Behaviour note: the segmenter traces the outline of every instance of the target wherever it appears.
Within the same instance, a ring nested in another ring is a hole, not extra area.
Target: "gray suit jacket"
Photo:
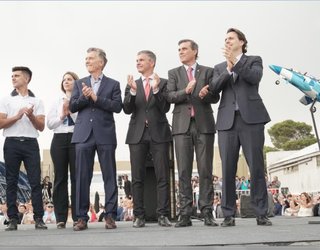
[[[113,113],[120,113],[122,108],[121,91],[119,82],[105,76],[104,75],[97,93],[98,98],[96,102],[86,98],[82,93],[82,82],[91,87],[90,76],[76,81],[74,87],[70,102],[69,110],[73,113],[78,112],[72,139],[72,143],[81,143],[86,141],[92,132],[93,132],[97,144],[109,144],[116,145],[117,143],[116,138],[115,125]]]
[[[234,120],[236,105],[237,101],[242,118],[246,123],[251,124],[266,123],[270,121],[270,117],[258,92],[259,88],[259,84],[263,73],[262,59],[258,56],[250,56],[242,55],[240,61],[234,66],[233,71],[236,75],[236,79],[234,80],[227,70],[227,63],[225,62],[219,64],[214,67],[214,75],[210,85],[210,90],[217,94],[222,92],[221,100],[218,111],[216,128],[219,130],[227,130],[232,127]]]
[[[171,132],[168,121],[166,115],[170,108],[170,103],[167,102],[166,98],[166,90],[167,80],[161,78],[159,86],[159,92],[153,95],[152,88],[147,102],[146,99],[142,80],[141,79],[136,80],[137,88],[137,92],[136,96],[132,96],[130,92],[130,87],[128,84],[125,91],[124,105],[123,109],[126,114],[131,114],[131,117],[127,134],[126,140],[126,144],[135,144],[139,143],[142,137],[144,131],[145,125],[146,120],[148,120],[148,126],[151,139],[155,142],[159,143],[168,142],[172,140]]]
[[[167,98],[170,103],[176,103],[173,111],[172,134],[183,134],[187,132],[190,124],[190,116],[191,104],[194,107],[196,124],[197,128],[200,133],[209,134],[215,133],[215,123],[211,103],[217,103],[219,100],[219,94],[213,94],[210,90],[203,100],[199,97],[199,93],[202,88],[210,83],[213,73],[213,69],[208,67],[199,65],[197,64],[195,71],[196,86],[194,90],[191,94],[187,95],[185,89],[189,81],[185,67],[183,66],[169,70],[168,74],[169,76],[167,88],[168,90],[168,96]]]

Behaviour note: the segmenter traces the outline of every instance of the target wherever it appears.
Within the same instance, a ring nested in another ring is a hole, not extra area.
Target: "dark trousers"
[[[145,128],[141,141],[137,144],[129,144],[130,154],[131,169],[132,179],[132,189],[133,201],[134,205],[133,212],[135,216],[145,216],[144,199],[144,187],[146,172],[146,165],[147,159],[149,152],[151,152],[157,183],[157,214],[162,215],[169,216],[169,142],[160,143],[156,143],[152,141],[149,133],[149,129]]]
[[[195,150],[199,179],[199,206],[202,213],[212,213],[213,191],[212,175],[213,167],[213,154],[214,134],[200,134],[197,130],[195,121],[191,120],[187,134],[182,134],[174,135],[175,147],[178,170],[179,178],[179,190],[180,212],[181,215],[185,215],[192,216],[193,192],[191,182],[194,153]]]
[[[50,150],[51,156],[54,166],[54,177],[53,200],[55,209],[55,213],[57,222],[66,222],[68,218],[69,199],[68,188],[68,171],[70,168],[71,194],[71,209],[73,222],[77,220],[75,208],[76,206],[76,189],[75,166],[75,145],[71,143],[72,133],[55,133],[53,137]]]
[[[22,141],[13,138],[7,137],[4,144],[4,156],[6,171],[6,184],[7,182],[6,194],[8,210],[7,213],[9,218],[12,219],[13,218],[18,219],[17,198],[17,190],[18,180],[21,163],[23,162],[26,170],[28,178],[31,188],[31,195],[32,203],[34,211],[34,219],[42,218],[44,214],[42,196],[41,177],[39,146],[36,138]]]
[[[90,186],[93,174],[93,170],[95,153],[97,151],[103,179],[104,183],[105,197],[105,217],[111,216],[116,220],[118,200],[118,191],[116,179],[116,172],[115,151],[116,145],[107,145],[109,144],[97,145],[93,133],[91,134],[86,142],[76,144],[76,210],[77,218],[87,221],[89,220],[88,213],[90,202]]]
[[[250,190],[252,207],[257,215],[266,215],[268,208],[268,200],[267,193],[264,170],[263,147],[264,143],[264,124],[246,124],[242,119],[240,114],[236,114],[233,127],[229,130],[221,131],[218,132],[218,140],[219,148],[222,164],[222,176],[223,180],[222,185],[222,205],[221,205],[224,216],[234,216],[236,212],[236,201],[235,178],[237,170],[237,166],[239,155],[240,146],[241,144],[244,155],[249,167],[250,173]]]

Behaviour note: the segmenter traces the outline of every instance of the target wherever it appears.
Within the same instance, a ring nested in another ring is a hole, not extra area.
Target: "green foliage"
[[[317,140],[313,134],[311,134],[312,126],[309,125],[303,122],[297,122],[290,120],[285,120],[285,121],[274,124],[268,131],[272,142],[275,148],[282,150],[298,150],[308,146],[317,142]]]

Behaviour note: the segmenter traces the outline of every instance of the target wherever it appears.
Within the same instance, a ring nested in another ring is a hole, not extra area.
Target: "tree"
[[[311,134],[312,126],[309,125],[303,122],[296,122],[292,120],[287,120],[274,124],[268,131],[272,142],[275,148],[282,150],[298,150],[308,146],[317,142],[317,140],[313,134]]]

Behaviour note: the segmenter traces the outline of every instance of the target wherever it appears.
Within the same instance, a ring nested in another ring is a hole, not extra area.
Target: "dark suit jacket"
[[[214,67],[214,73],[213,78],[210,84],[210,90],[216,93],[222,92],[221,100],[218,111],[216,128],[219,130],[227,130],[231,128],[234,121],[236,102],[237,101],[242,118],[246,123],[251,124],[266,123],[270,121],[270,117],[258,92],[259,88],[259,83],[262,77],[263,72],[262,59],[258,56],[250,56],[242,55],[240,61],[234,66],[233,71],[237,75],[235,82],[227,70],[227,63],[225,62],[219,64]]]
[[[115,125],[113,113],[120,113],[122,108],[121,91],[119,82],[105,76],[103,76],[97,95],[97,101],[94,103],[91,99],[87,99],[82,93],[82,82],[91,87],[90,76],[76,81],[74,87],[70,102],[69,108],[72,113],[79,112],[76,120],[72,139],[72,143],[81,143],[86,141],[92,132],[93,132],[97,144],[109,144],[116,145],[117,143],[116,138]]]
[[[190,114],[191,104],[193,105],[195,113],[195,117],[197,128],[200,133],[208,133],[210,134],[215,133],[215,123],[211,103],[217,103],[219,100],[219,94],[213,94],[210,90],[203,100],[199,97],[199,93],[202,88],[210,83],[213,75],[213,69],[208,67],[199,65],[197,64],[195,72],[196,85],[192,94],[186,95],[185,88],[189,82],[186,70],[184,66],[182,66],[173,69],[168,72],[169,77],[167,86],[168,92],[168,96],[167,98],[170,103],[176,103],[173,111],[172,134],[183,134],[187,132],[190,124]]]
[[[126,139],[126,144],[135,144],[139,143],[142,137],[145,126],[145,121],[148,120],[148,125],[151,138],[153,141],[159,143],[168,142],[172,140],[171,132],[166,115],[170,108],[170,103],[168,103],[165,97],[166,95],[166,91],[167,79],[161,79],[159,86],[159,91],[157,94],[153,94],[152,89],[147,102],[145,98],[145,94],[142,80],[140,79],[136,80],[137,88],[137,92],[136,96],[132,96],[130,92],[130,87],[128,84],[125,91],[124,105],[123,109],[126,114],[132,114]]]

